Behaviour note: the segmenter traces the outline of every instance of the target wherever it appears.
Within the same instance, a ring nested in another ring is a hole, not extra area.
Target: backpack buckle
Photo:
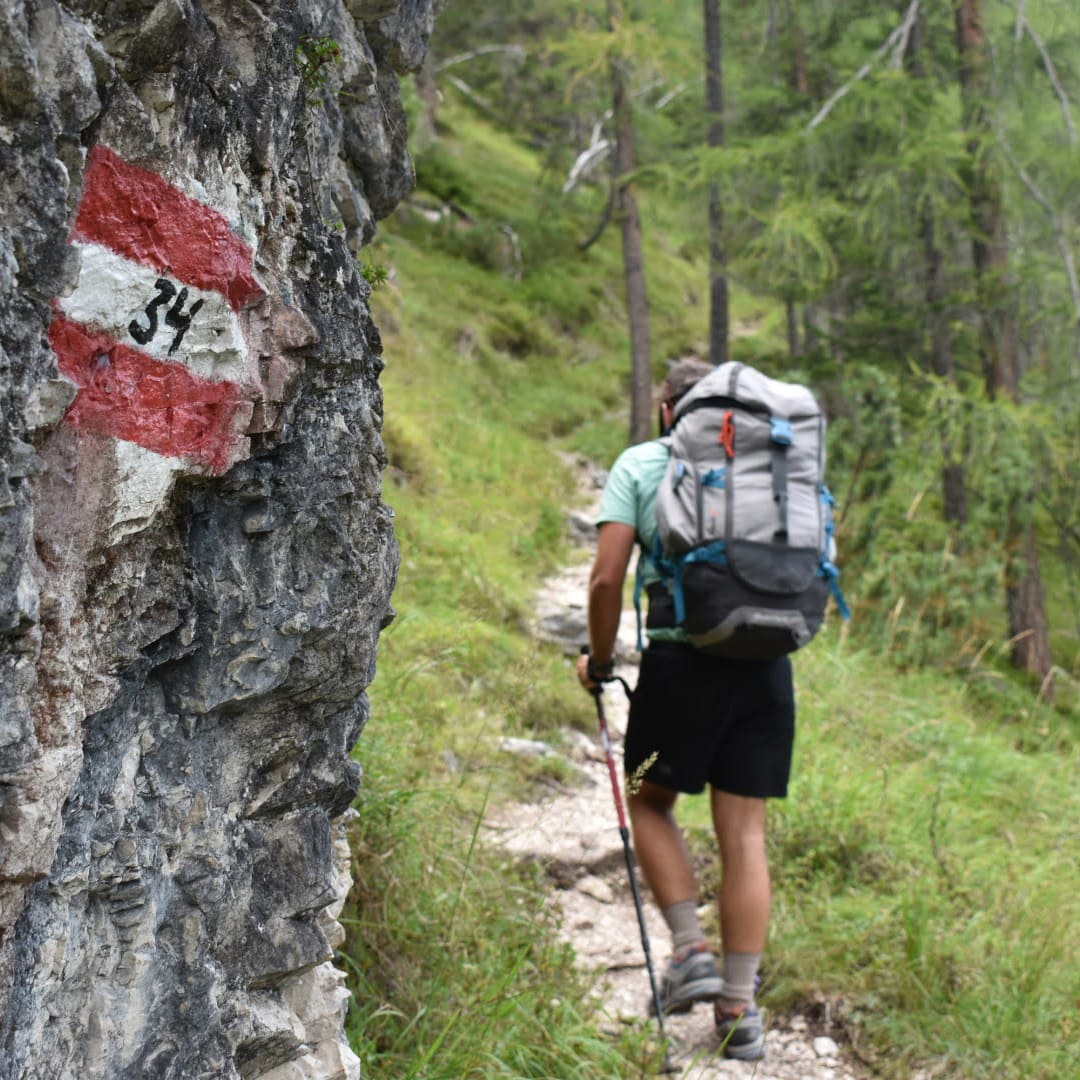
[[[786,447],[793,445],[794,439],[793,429],[790,421],[784,418],[772,416],[770,417],[771,433],[771,440],[775,445]]]

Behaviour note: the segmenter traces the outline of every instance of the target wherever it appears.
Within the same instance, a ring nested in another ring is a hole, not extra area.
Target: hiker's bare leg
[[[678,793],[644,780],[637,792],[629,796],[628,803],[637,860],[658,906],[663,910],[674,904],[697,898],[697,885],[685,840],[673,812]]]
[[[713,789],[711,793],[712,814],[722,862],[722,879],[719,899],[721,930],[724,952],[760,954],[764,949],[770,913],[771,889],[765,842],[766,800],[733,795]]]

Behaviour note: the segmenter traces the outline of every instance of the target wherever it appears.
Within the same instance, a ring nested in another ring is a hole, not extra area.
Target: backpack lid
[[[766,412],[773,416],[788,418],[815,416],[820,414],[820,409],[812,392],[805,385],[785,382],[772,378],[745,363],[730,361],[717,367],[702,379],[677,402],[675,409],[675,421],[708,399],[719,398],[729,399],[751,409]]]

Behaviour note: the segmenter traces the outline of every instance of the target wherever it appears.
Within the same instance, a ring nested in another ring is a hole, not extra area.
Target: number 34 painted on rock
[[[156,174],[132,165],[100,144],[90,151],[85,185],[70,241],[80,254],[80,270],[72,292],[56,299],[49,337],[61,370],[79,389],[64,419],[85,434],[116,439],[170,459],[222,474],[237,458],[252,401],[259,396],[258,382],[238,314],[267,295],[254,273],[253,252],[218,210],[189,196]]]

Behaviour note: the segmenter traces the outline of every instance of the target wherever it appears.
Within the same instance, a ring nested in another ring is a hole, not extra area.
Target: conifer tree
[[[711,362],[715,364],[726,362],[729,354],[729,306],[723,208],[719,183],[715,179],[710,183],[708,216],[710,319],[709,344]],[[704,0],[705,53],[706,57],[706,100],[709,119],[708,144],[710,148],[724,147],[725,139],[723,87],[723,40],[721,0]]]
[[[615,43],[610,60],[615,140],[614,180],[617,212],[621,233],[629,328],[631,341],[631,400],[630,443],[646,441],[650,436],[652,408],[652,380],[649,311],[640,218],[632,178],[636,163],[633,117],[627,84],[624,59]],[[625,15],[621,0],[608,0],[607,8],[609,28],[613,33],[624,23]]]
[[[987,394],[993,400],[1019,401],[1021,368],[1010,281],[1004,200],[1000,176],[987,146],[993,134],[988,104],[990,92],[990,55],[979,0],[954,0],[959,66],[959,77],[970,156],[968,180],[972,228],[972,258],[981,325],[981,345]],[[1046,679],[1052,666],[1037,534],[1028,508],[1034,497],[1033,484],[1026,490],[1012,492],[1009,502],[1005,530],[1006,558],[1005,578],[1006,604],[1014,665]]]

